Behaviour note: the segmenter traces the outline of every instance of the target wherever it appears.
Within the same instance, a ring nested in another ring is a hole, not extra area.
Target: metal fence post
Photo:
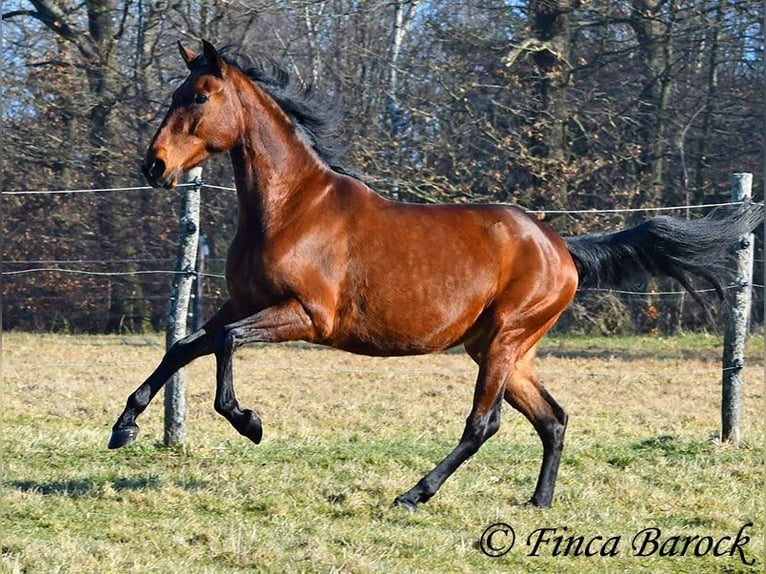
[[[722,423],[721,440],[737,445],[741,437],[740,428],[742,389],[742,372],[744,365],[745,344],[749,325],[749,316],[751,301],[751,288],[753,268],[753,233],[742,237],[735,251],[736,265],[736,273],[727,308],[722,361],[723,374],[722,383],[722,402],[721,407]],[[752,173],[735,173],[732,179],[732,200],[736,202],[746,201],[751,198]]]
[[[176,264],[167,315],[166,348],[169,349],[176,342],[186,336],[190,299],[195,270],[199,232],[200,192],[202,185],[202,168],[194,168],[187,173],[187,182],[191,184],[183,186],[181,190],[181,207]],[[165,412],[164,445],[171,446],[183,444],[186,433],[185,423],[186,411],[185,378],[184,369],[179,369],[166,384],[164,398]]]

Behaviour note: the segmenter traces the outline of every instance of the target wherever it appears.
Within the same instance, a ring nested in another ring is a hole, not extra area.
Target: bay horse
[[[395,504],[412,510],[435,494],[446,479],[499,429],[503,400],[528,418],[542,441],[544,457],[530,505],[548,508],[552,502],[568,415],[539,381],[533,366],[537,345],[583,285],[616,286],[638,270],[673,277],[694,294],[690,276],[700,276],[724,294],[725,267],[733,245],[763,219],[763,205],[750,204],[725,217],[686,221],[661,216],[624,231],[563,238],[521,209],[502,205],[429,205],[401,203],[385,199],[335,163],[338,140],[326,109],[273,63],[268,66],[204,43],[201,54],[178,45],[190,75],[174,92],[170,107],[149,146],[141,169],[152,186],[174,189],[181,173],[224,151],[230,153],[239,206],[238,227],[225,262],[229,298],[202,328],[172,346],[149,377],[128,398],[126,407],[113,426],[109,449],[131,444],[139,431],[135,420],[174,372],[202,355],[216,355],[215,409],[240,433],[257,444],[263,436],[260,416],[238,404],[233,385],[232,355],[241,345],[301,340],[365,355],[388,356],[435,353],[461,344],[479,368],[472,404],[459,444],[412,488],[395,499]]]

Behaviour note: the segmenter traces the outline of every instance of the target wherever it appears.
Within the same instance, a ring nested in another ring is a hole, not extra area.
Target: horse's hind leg
[[[471,413],[467,419],[464,431],[456,448],[432,470],[421,479],[412,489],[396,498],[393,504],[413,510],[421,503],[430,499],[447,479],[464,461],[477,452],[483,443],[499,430],[504,385],[512,364],[507,352],[489,355],[480,366]]]
[[[534,494],[527,504],[539,507],[551,507],[563,447],[568,415],[544,387],[540,384],[532,364],[536,353],[536,345],[517,363],[514,371],[506,384],[504,395],[507,402],[517,410],[526,416],[537,432],[543,444],[543,460]]]
[[[214,352],[214,344],[217,336],[222,326],[234,319],[228,301],[200,330],[176,342],[165,354],[159,365],[147,379],[128,397],[126,407],[113,426],[108,448],[115,449],[133,442],[139,430],[136,419],[147,407],[153,398],[175,372],[197,358]]]

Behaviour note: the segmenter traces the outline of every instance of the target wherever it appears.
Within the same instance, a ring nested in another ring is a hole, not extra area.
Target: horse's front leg
[[[113,426],[108,448],[115,449],[126,445],[134,441],[139,430],[136,419],[147,407],[153,398],[175,372],[197,358],[214,352],[216,339],[222,327],[236,318],[231,309],[231,305],[227,302],[221,308],[201,329],[175,343],[165,354],[159,365],[147,379],[128,397],[126,407]]]
[[[260,418],[251,409],[242,409],[237,401],[233,386],[232,358],[235,350],[242,345],[253,343],[274,343],[298,340],[312,340],[315,330],[311,319],[301,304],[295,300],[288,301],[265,309],[249,317],[226,326],[219,334],[215,343],[215,351],[217,362],[217,383],[214,407],[216,411],[227,419],[238,432],[258,444],[262,437],[262,424]]]

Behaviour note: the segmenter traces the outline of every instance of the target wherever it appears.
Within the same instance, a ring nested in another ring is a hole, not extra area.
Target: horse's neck
[[[239,201],[241,223],[271,227],[286,218],[286,212],[307,198],[317,186],[310,183],[326,170],[320,159],[299,136],[287,117],[273,100],[259,88],[256,87],[243,98],[243,104],[248,110],[240,144],[230,151]]]

